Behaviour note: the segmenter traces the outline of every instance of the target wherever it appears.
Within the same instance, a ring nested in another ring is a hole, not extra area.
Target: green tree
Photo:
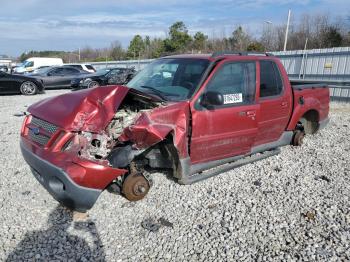
[[[251,51],[264,52],[266,50],[265,46],[261,43],[257,41],[253,41],[255,42],[250,43],[247,48],[247,51]]]
[[[112,43],[110,49],[110,56],[112,60],[121,60],[125,58],[125,52],[121,45],[119,41],[116,41]]]
[[[141,57],[145,47],[144,44],[144,42],[141,36],[139,35],[135,35],[133,39],[130,42],[127,53],[127,57],[130,59],[137,59]]]
[[[206,45],[206,42],[208,38],[208,36],[203,34],[202,32],[196,32],[196,33],[193,38],[194,39],[193,41],[193,45],[194,49],[199,51],[200,50],[204,50]]]
[[[169,38],[165,39],[164,42],[165,51],[167,52],[184,51],[188,47],[192,40],[192,38],[188,33],[187,27],[185,25],[182,21],[178,21],[171,25],[169,29]]]
[[[229,39],[231,46],[234,50],[238,50],[240,51],[247,50],[248,44],[249,46],[250,39],[249,35],[245,32],[241,26],[239,26],[232,32],[232,36]]]
[[[165,51],[164,42],[165,41],[159,38],[155,38],[151,40],[150,45],[150,53],[149,58],[157,58],[161,56]]]
[[[326,28],[324,33],[323,34],[323,38],[324,46],[322,47],[326,48],[337,47],[341,46],[343,39],[343,38],[341,34],[338,29],[334,26],[330,26]]]

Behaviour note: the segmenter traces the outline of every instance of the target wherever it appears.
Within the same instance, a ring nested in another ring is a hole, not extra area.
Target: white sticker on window
[[[238,103],[243,102],[242,93],[238,93],[236,94],[228,94],[224,95],[224,104]]]

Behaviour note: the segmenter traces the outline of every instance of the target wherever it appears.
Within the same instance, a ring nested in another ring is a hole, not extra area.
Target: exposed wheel
[[[292,141],[292,145],[295,146],[301,146],[303,143],[304,135],[305,137],[305,132],[300,130],[296,130],[295,132],[294,130],[294,133]]]
[[[27,82],[23,82],[20,87],[20,92],[24,95],[35,95],[37,93],[38,89],[38,88],[35,83],[31,82],[32,81],[25,81]]]
[[[123,183],[122,188],[122,192],[126,198],[130,201],[137,201],[145,197],[147,194],[150,188],[149,182],[147,181],[145,177],[140,174],[131,174],[126,177],[126,178]]]
[[[100,86],[99,85],[99,83],[95,81],[91,81],[88,85],[88,88],[92,88]]]

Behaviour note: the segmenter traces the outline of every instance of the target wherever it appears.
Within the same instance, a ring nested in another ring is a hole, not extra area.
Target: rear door
[[[227,61],[218,65],[210,80],[202,90],[202,95],[209,91],[222,93],[224,100],[224,104],[219,106],[215,106],[208,108],[199,105],[198,99],[191,102],[192,122],[192,133],[190,145],[190,157],[192,163],[198,163],[227,158],[233,156],[246,154],[250,151],[258,131],[257,124],[257,120],[259,116],[259,104],[256,103],[256,61],[249,61],[233,62]]]
[[[256,139],[255,145],[260,145],[278,140],[286,129],[288,124],[292,109],[292,96],[291,91],[287,83],[284,83],[282,78],[281,71],[275,61],[271,60],[262,60],[259,62],[260,68],[260,72],[259,76],[260,80],[259,96],[260,110],[260,117],[258,121],[258,129],[259,127],[258,135]]]
[[[63,68],[54,68],[47,72],[46,76],[41,77],[43,81],[46,88],[49,88],[60,87],[61,83],[62,83],[63,73]]]
[[[81,74],[81,71],[79,69],[75,68],[70,68],[66,67],[68,68],[63,68],[63,75],[61,79],[60,85],[64,87],[70,87],[71,83],[71,79],[72,80],[77,77],[77,76]]]

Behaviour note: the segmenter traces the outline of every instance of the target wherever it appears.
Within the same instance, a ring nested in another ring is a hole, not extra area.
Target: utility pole
[[[79,63],[81,59],[80,47],[79,47],[78,51],[79,53],[79,57],[78,55],[79,59]]]
[[[288,15],[287,24],[285,34],[284,50],[285,51],[286,51],[287,43],[288,34],[290,19],[291,11],[289,8]]]

